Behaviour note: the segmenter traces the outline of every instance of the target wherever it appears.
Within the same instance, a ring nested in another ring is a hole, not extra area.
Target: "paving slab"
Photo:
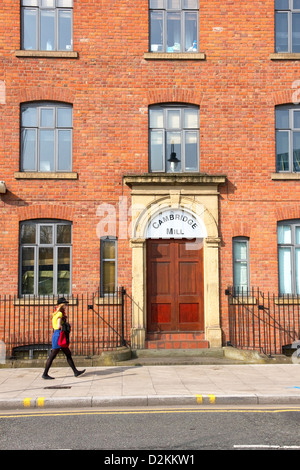
[[[42,380],[43,368],[0,368],[0,409],[61,408],[145,406],[155,406],[226,405],[287,404],[300,405],[300,364],[239,364],[223,365],[212,364],[208,365],[176,365],[88,367],[85,373],[78,378],[74,377],[69,367],[52,367],[49,373],[55,380]]]

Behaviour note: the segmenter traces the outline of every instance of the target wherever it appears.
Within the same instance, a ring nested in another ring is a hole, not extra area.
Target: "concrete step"
[[[188,349],[153,349],[133,350],[124,347],[113,351],[104,352],[100,355],[91,357],[80,356],[74,357],[75,364],[80,367],[119,366],[123,367],[130,366],[181,365],[215,365],[248,364],[285,364],[292,363],[292,358],[284,355],[280,355],[270,358],[255,351],[243,351],[231,347]],[[45,358],[33,359],[7,360],[4,364],[0,363],[0,368],[22,368],[35,367],[44,368],[45,364]],[[66,358],[61,356],[55,359],[55,367],[67,367]]]
[[[220,348],[179,349],[144,349],[131,351],[131,359],[125,361],[122,365],[143,366],[166,365],[223,365],[246,364],[282,364],[291,363],[291,358],[281,355],[270,358],[255,351],[244,351],[229,347],[222,347]]]

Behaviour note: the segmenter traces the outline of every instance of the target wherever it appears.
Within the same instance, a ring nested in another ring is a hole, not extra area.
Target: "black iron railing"
[[[229,342],[233,346],[242,349],[257,350],[271,356],[272,355],[281,354],[295,341],[299,340],[300,322],[300,296],[295,296],[287,295],[279,296],[275,294],[265,293],[258,288],[254,288],[246,290],[241,290],[230,287],[224,292],[228,297]]]
[[[69,296],[65,296],[69,302],[68,311],[68,320],[71,325],[70,347],[75,355],[91,356],[101,354],[102,351],[114,349],[129,344],[130,338],[131,301],[124,287],[119,287],[116,292],[108,295],[101,296],[99,291],[92,294],[80,294]],[[31,352],[31,356],[36,351],[50,348],[53,330],[52,325],[52,317],[57,299],[52,296],[20,298],[8,295],[0,296],[0,341],[5,343],[6,357],[14,357],[18,351],[27,350]]]

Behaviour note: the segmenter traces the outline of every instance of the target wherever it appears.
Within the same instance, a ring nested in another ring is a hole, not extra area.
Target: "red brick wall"
[[[19,221],[34,217],[62,217],[73,221],[73,288],[75,292],[96,290],[99,284],[99,240],[96,233],[98,206],[104,202],[118,204],[119,197],[127,196],[130,203],[130,190],[122,185],[122,175],[148,172],[148,106],[153,103],[172,101],[200,104],[200,171],[212,174],[226,174],[229,182],[220,189],[220,233],[222,240],[220,255],[220,289],[223,324],[227,329],[225,287],[232,282],[232,236],[244,235],[250,236],[250,284],[272,291],[277,289],[277,248],[276,223],[284,218],[300,217],[298,181],[273,181],[270,174],[275,171],[274,105],[293,101],[293,82],[299,79],[299,61],[271,61],[269,55],[274,52],[274,0],[244,2],[228,0],[200,1],[200,51],[206,53],[206,60],[145,60],[143,54],[148,51],[148,2],[131,0],[74,0],[74,50],[80,54],[78,59],[20,58],[14,55],[20,47],[20,2],[8,0],[0,5],[0,79],[6,82],[6,104],[1,104],[0,145],[0,179],[6,181],[8,192],[0,197],[0,232],[1,236],[0,267],[0,292],[17,294],[18,276],[18,239]],[[76,181],[31,180],[16,180],[13,174],[19,170],[19,109],[22,102],[41,99],[65,101],[73,104],[74,131],[73,152],[73,171],[79,173]],[[130,287],[131,271],[131,248],[125,239],[119,246],[119,283]]]

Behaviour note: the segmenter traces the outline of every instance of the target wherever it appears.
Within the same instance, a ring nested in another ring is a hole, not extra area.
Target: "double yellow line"
[[[174,413],[178,414],[191,413],[224,413],[228,414],[233,413],[261,413],[284,413],[293,411],[296,412],[300,412],[300,408],[292,408],[258,409],[252,409],[242,408],[234,409],[230,408],[226,409],[220,408],[208,408],[202,407],[200,408],[194,408],[176,409],[172,408],[168,409],[136,409],[132,410],[128,409],[126,410],[122,409],[106,410],[81,410],[71,411],[61,410],[38,412],[37,410],[25,413],[19,410],[18,412],[12,413],[8,412],[7,414],[0,415],[0,419],[37,417],[64,416],[95,415],[126,415],[149,414],[170,414]]]

